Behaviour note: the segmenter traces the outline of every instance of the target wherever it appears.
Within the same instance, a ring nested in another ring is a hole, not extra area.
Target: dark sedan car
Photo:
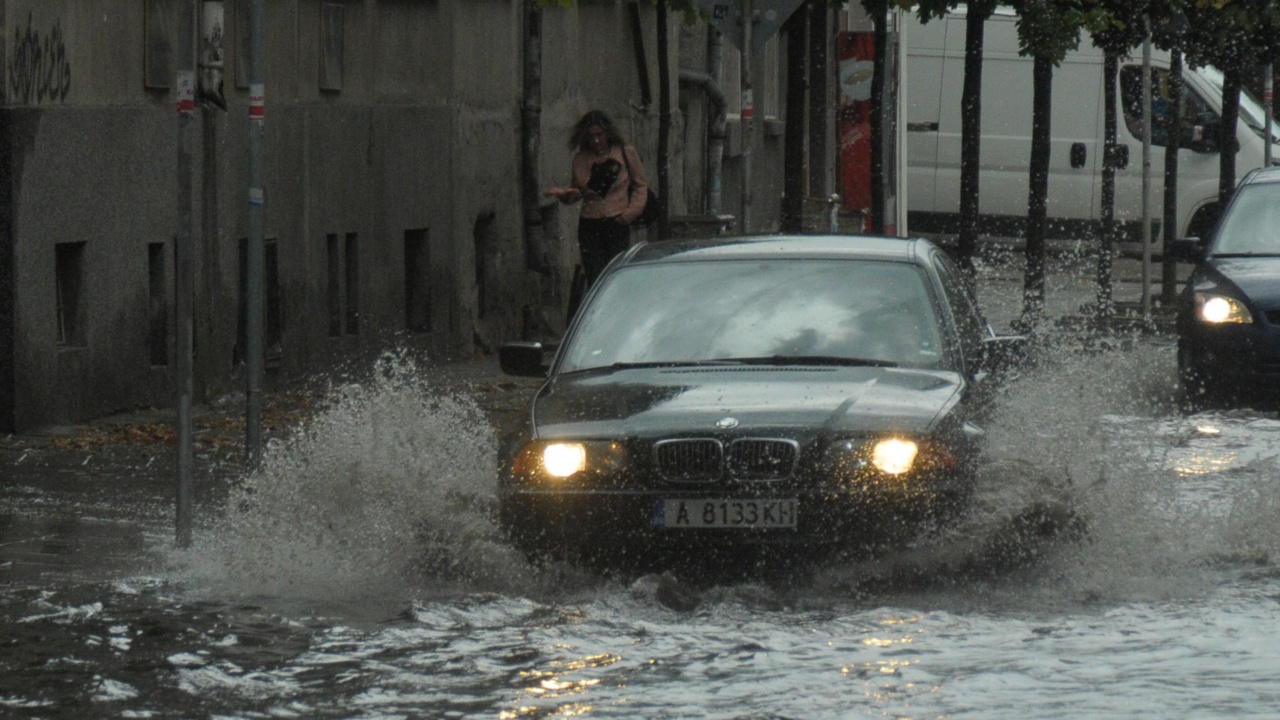
[[[500,482],[500,521],[513,540],[530,555],[609,558],[643,566],[691,556],[731,557],[739,551],[781,547],[813,554],[857,552],[899,541],[962,510],[973,488],[973,463],[981,432],[976,422],[989,393],[993,360],[1019,348],[1021,338],[994,338],[954,265],[929,241],[855,236],[769,236],[641,244],[614,261],[588,295],[548,369],[538,343],[512,343],[502,349],[503,369],[511,375],[548,375],[532,400],[525,437],[514,443]]]
[[[1193,399],[1208,397],[1214,399],[1247,398],[1280,390],[1280,168],[1264,168],[1248,174],[1240,183],[1212,236],[1202,243],[1194,239],[1179,242],[1178,254],[1197,263],[1178,302],[1177,315],[1179,372],[1186,394]]]

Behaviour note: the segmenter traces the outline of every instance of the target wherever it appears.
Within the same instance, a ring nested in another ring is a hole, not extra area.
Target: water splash
[[[189,579],[245,594],[350,601],[365,595],[397,595],[460,582],[471,588],[508,584],[529,569],[501,540],[490,515],[496,492],[496,451],[492,428],[478,404],[463,390],[437,386],[430,375],[401,354],[380,357],[366,381],[334,387],[318,412],[287,440],[268,443],[260,468],[231,493],[224,513],[208,527],[201,529],[186,560]]]

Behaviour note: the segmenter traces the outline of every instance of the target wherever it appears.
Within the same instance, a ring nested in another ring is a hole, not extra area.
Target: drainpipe
[[[721,171],[726,135],[726,100],[718,82],[709,75],[681,69],[679,76],[680,84],[698,88],[704,92],[710,104],[711,117],[708,129],[708,144],[705,182],[706,190],[706,214],[711,215],[718,215],[720,211],[721,197]]]
[[[536,0],[523,0],[523,78],[521,138],[522,155],[521,172],[521,194],[524,230],[526,268],[544,275],[550,275],[550,264],[544,241],[539,193],[539,173],[541,102],[541,59],[542,11],[537,7]]]

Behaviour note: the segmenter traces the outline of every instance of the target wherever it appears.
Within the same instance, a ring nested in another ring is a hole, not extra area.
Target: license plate
[[[655,501],[653,524],[658,527],[681,529],[710,528],[796,528],[798,503],[796,499],[717,499],[665,499]]]

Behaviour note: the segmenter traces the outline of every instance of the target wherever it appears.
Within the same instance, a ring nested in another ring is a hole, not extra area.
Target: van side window
[[[1138,138],[1142,137],[1143,108],[1141,87],[1142,83],[1142,67],[1138,65],[1125,65],[1120,70],[1119,80],[1124,120],[1131,134]],[[1170,75],[1167,69],[1151,68],[1152,145],[1164,147],[1168,144],[1170,105]],[[1194,126],[1215,123],[1218,119],[1217,114],[1205,99],[1200,96],[1191,86],[1183,82],[1181,90],[1181,102],[1182,138],[1188,138]]]

